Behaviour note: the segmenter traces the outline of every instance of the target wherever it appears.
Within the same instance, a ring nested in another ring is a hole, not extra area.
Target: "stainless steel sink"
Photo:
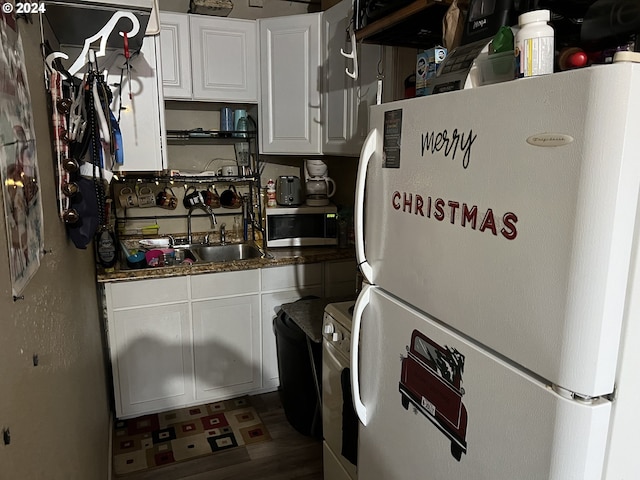
[[[245,260],[263,257],[262,252],[257,248],[251,245],[245,244],[229,244],[227,245],[210,245],[192,246],[188,249],[195,255],[197,261],[204,262],[219,262]]]

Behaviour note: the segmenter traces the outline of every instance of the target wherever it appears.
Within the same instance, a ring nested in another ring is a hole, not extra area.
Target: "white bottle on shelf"
[[[519,16],[518,22],[520,27],[515,37],[516,52],[519,68],[518,77],[528,77],[553,73],[555,52],[554,47],[554,29],[547,23],[550,19],[550,10],[534,10],[536,11],[527,12]]]
[[[270,178],[267,184],[267,207],[276,207],[277,205],[276,194],[276,189],[275,182],[271,179]]]

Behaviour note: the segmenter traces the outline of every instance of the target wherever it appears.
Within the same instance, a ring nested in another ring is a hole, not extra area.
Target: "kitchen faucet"
[[[189,209],[187,219],[187,243],[190,244],[192,243],[192,222],[191,224],[192,213],[196,208],[200,208],[210,215],[212,228],[213,229],[216,223],[215,215],[211,207],[205,204],[201,203],[193,204]]]
[[[224,223],[223,222],[220,226],[220,241],[221,245],[225,245],[226,243],[226,224]]]

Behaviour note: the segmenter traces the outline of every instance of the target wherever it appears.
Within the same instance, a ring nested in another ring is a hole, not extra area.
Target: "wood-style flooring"
[[[251,397],[251,403],[257,409],[273,440],[245,446],[205,457],[127,475],[112,477],[117,480],[284,480],[323,480],[322,459],[322,442],[299,433],[288,423],[277,391]]]

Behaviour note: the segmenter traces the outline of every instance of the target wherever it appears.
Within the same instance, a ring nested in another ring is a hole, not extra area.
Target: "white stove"
[[[357,480],[356,468],[358,420],[353,408],[349,374],[352,313],[354,301],[328,304],[325,309],[323,324],[322,384],[323,422],[323,467],[325,480]]]

